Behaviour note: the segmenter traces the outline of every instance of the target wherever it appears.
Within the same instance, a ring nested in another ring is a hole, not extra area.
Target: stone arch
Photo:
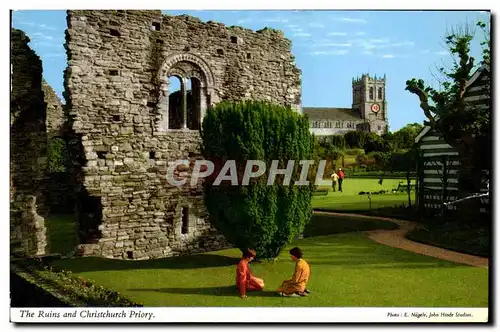
[[[197,65],[202,71],[206,78],[207,87],[213,88],[214,84],[214,76],[212,71],[206,62],[201,58],[193,54],[189,53],[177,53],[179,54],[174,54],[166,58],[165,61],[160,70],[161,79],[160,80],[163,84],[163,79],[168,72],[170,68],[171,68],[176,64],[180,62],[188,62]]]
[[[195,121],[188,121],[188,114],[185,95],[183,105],[184,113],[182,130],[195,130],[201,123],[207,109],[211,103],[217,100],[213,98],[214,92],[214,79],[213,72],[205,61],[196,55],[187,53],[182,53],[168,56],[159,71],[160,91],[158,109],[161,120],[156,129],[159,131],[169,131],[169,77],[174,76],[181,78],[183,93],[186,93],[186,80],[191,79],[196,79],[196,88],[191,92],[196,96],[195,100],[196,106],[189,115],[196,117]],[[197,124],[195,127],[192,126],[193,122]]]

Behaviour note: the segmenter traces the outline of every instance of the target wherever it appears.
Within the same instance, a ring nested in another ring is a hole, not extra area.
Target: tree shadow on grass
[[[70,270],[76,273],[80,272],[101,271],[133,270],[138,269],[191,269],[215,267],[221,267],[235,265],[238,263],[240,258],[225,256],[214,254],[195,254],[195,255],[171,257],[167,258],[148,260],[119,260],[94,257],[81,257],[74,259],[70,259],[51,262],[54,267],[60,269]]]
[[[174,294],[199,295],[214,296],[218,296],[239,297],[239,292],[235,285],[229,286],[221,286],[207,287],[187,288],[144,288],[128,289],[128,291],[133,291],[142,292],[146,291],[151,292],[158,292]],[[278,297],[275,291],[264,290],[262,291],[256,291],[248,292],[247,296],[256,297]]]

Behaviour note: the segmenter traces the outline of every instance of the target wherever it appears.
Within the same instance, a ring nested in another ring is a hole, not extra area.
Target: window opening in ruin
[[[120,37],[121,35],[119,31],[115,29],[110,29],[110,33],[113,37],[114,36]]]
[[[370,87],[369,92],[369,97],[371,100],[374,99],[374,88],[372,87]]]
[[[120,116],[118,115],[114,115],[112,116],[113,120],[114,121],[120,121]]]
[[[173,76],[168,78],[168,89],[169,93],[168,100],[168,129],[181,129],[183,125],[183,107],[184,99],[183,92],[183,86],[180,78],[176,76]]]
[[[217,54],[220,55],[224,55],[224,53],[223,49],[217,49]]]
[[[161,25],[159,22],[153,22],[152,25],[152,29],[158,31],[160,31]]]
[[[205,246],[205,242],[204,241],[200,241],[199,243],[199,247],[202,248],[206,247]]]
[[[127,251],[126,254],[127,254],[127,258],[129,259],[133,259],[133,251]]]
[[[149,158],[151,159],[155,159],[156,155],[157,154],[153,151],[150,151],[149,154]]]
[[[104,151],[98,151],[96,152],[99,159],[105,159],[106,155],[106,152]]]
[[[158,40],[157,38],[156,43],[161,44],[165,43],[162,41],[164,40],[159,39]]]
[[[238,38],[236,36],[232,36],[231,39],[231,43],[238,43]]]
[[[337,121],[336,124],[336,128],[341,128],[341,124],[340,121]]]
[[[109,75],[113,76],[117,76],[118,74],[118,70],[109,70]]]
[[[379,88],[378,91],[378,99],[382,100],[383,99],[382,94],[382,88]]]
[[[147,102],[147,106],[150,107],[155,107],[156,105],[156,103],[152,102]]]
[[[186,234],[188,233],[189,217],[189,208],[187,207],[183,207],[181,213],[182,223],[181,232],[182,234]]]
[[[191,78],[186,81],[187,96],[186,101],[187,101],[186,114],[187,123],[186,124],[188,129],[193,130],[200,130],[201,106],[201,82],[196,78]]]
[[[190,47],[186,46],[184,49],[185,52],[189,52],[190,51]]]
[[[251,53],[247,53],[247,57],[246,55],[247,59],[251,59]]]

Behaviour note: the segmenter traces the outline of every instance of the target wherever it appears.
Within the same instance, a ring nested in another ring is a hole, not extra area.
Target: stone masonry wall
[[[52,213],[73,213],[75,208],[75,201],[74,174],[68,168],[67,161],[64,159],[58,163],[56,167],[48,167],[48,177],[46,187],[46,204]],[[66,157],[68,146],[70,128],[69,127],[69,118],[65,111],[66,109],[55,92],[45,80],[42,80],[42,88],[46,105],[46,121],[48,145],[49,149],[52,144],[64,144],[66,150],[61,154]]]
[[[300,71],[295,66],[290,41],[284,38],[281,31],[266,29],[256,32],[238,27],[226,27],[222,24],[211,22],[206,23],[189,16],[162,16],[161,11],[68,11],[66,42],[68,65],[65,78],[67,102],[71,110],[74,131],[81,139],[86,164],[83,168],[82,183],[87,194],[98,199],[102,210],[98,238],[79,247],[81,255],[96,255],[113,258],[147,259],[217,249],[230,245],[208,222],[203,200],[202,184],[175,187],[165,180],[168,162],[187,158],[191,163],[202,158],[199,147],[200,140],[199,131],[186,129],[172,130],[161,124],[167,120],[168,76],[188,74],[201,79],[201,117],[207,107],[222,100],[267,100],[300,110]],[[189,175],[186,169],[180,169],[176,176],[184,179]],[[183,226],[182,210],[189,215],[187,228]]]
[[[40,255],[45,253],[46,241],[44,216],[46,212],[44,201],[44,193],[46,158],[45,159],[47,138],[45,122],[46,116],[42,88],[42,67],[41,60],[28,45],[29,39],[24,32],[16,29],[11,29],[11,51],[12,81],[10,112],[11,116],[10,133],[10,235],[12,253],[27,255]]]
[[[49,139],[53,137],[64,137],[65,123],[68,121],[64,113],[63,106],[59,98],[54,91],[47,82],[43,78],[42,83],[42,89],[44,94],[44,98],[46,105],[46,126]]]

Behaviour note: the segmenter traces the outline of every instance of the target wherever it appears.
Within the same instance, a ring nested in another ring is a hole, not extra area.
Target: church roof
[[[303,107],[303,113],[308,115],[310,120],[319,120],[323,119],[334,120],[348,120],[357,121],[361,120],[360,116],[356,113],[350,108],[334,108],[312,107]]]

